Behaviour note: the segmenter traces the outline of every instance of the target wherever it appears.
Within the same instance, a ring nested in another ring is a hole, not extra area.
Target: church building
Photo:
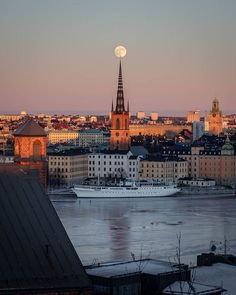
[[[14,132],[14,162],[18,165],[20,165],[23,170],[28,169],[37,170],[42,186],[46,188],[47,172],[46,147],[46,139],[47,135],[43,128],[32,119],[33,118],[28,117],[24,123]]]
[[[124,95],[123,87],[122,72],[121,62],[120,60],[119,68],[118,87],[117,92],[116,105],[114,110],[113,103],[112,101],[111,118],[111,129],[110,146],[110,150],[128,150],[130,146],[129,122],[129,105],[127,102],[127,107],[125,110]]]
[[[216,98],[215,98],[212,103],[212,109],[210,113],[208,114],[207,118],[208,132],[215,135],[219,135],[222,131],[223,127],[223,118],[222,113],[219,108],[219,100]]]

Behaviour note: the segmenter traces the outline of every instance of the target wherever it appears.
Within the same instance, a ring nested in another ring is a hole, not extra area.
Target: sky
[[[124,45],[128,53],[122,60],[125,100],[130,102],[130,110],[134,113],[140,110],[147,112],[156,111],[161,115],[185,115],[188,110],[201,110],[203,116],[210,108],[214,96],[219,97],[221,110],[225,113],[236,113],[236,0],[118,0],[0,0],[0,113],[18,113],[23,110],[30,113],[91,114],[109,114],[112,100],[116,99],[117,80],[119,60],[114,54],[114,48],[118,45]]]

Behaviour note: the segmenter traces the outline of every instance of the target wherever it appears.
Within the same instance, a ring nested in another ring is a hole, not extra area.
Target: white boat
[[[175,194],[181,190],[175,185],[160,185],[147,183],[143,184],[129,183],[126,182],[125,184],[104,186],[98,185],[75,185],[73,189],[78,198],[109,198],[107,199],[114,198],[150,198],[170,196]]]

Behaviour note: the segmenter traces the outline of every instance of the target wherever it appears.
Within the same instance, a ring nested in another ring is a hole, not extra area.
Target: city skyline
[[[42,112],[68,114],[80,113],[109,114],[111,102],[115,100],[118,68],[119,61],[114,55],[114,48],[118,45],[124,45],[127,49],[127,56],[122,60],[125,101],[129,100],[132,113],[142,110],[146,112],[157,111],[161,115],[186,115],[186,111],[200,109],[202,115],[210,111],[213,97],[217,96],[220,101],[220,107],[225,114],[236,112],[232,107],[236,94],[234,83],[236,72],[236,40],[233,33],[236,22],[236,2],[229,0],[225,2],[211,0],[199,3],[186,1],[150,1],[146,3],[139,1],[119,1],[119,5],[114,1],[102,1],[92,4],[85,1],[34,1],[0,1],[0,37],[1,43],[0,58],[1,62],[0,81],[1,112],[18,112],[25,110],[30,113]]]

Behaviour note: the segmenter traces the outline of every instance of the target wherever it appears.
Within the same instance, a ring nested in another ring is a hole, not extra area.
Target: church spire
[[[114,111],[113,102],[113,101],[112,99],[112,104],[111,109],[112,113]]]
[[[116,107],[116,112],[121,113],[125,111],[124,102],[124,98],[123,87],[122,72],[121,61],[120,59],[119,69],[118,86],[117,92]]]

